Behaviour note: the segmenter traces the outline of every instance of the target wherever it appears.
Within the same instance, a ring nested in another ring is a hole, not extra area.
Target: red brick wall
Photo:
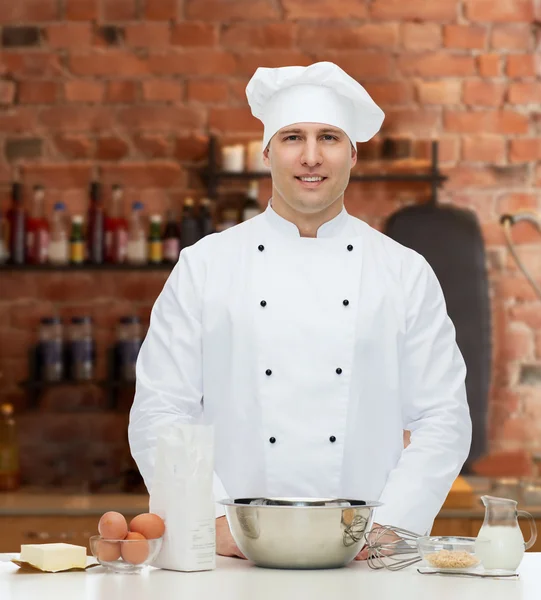
[[[195,167],[204,159],[209,130],[228,140],[258,138],[262,125],[250,115],[243,89],[257,66],[275,66],[332,60],[360,80],[388,115],[381,136],[361,148],[364,158],[377,155],[384,136],[412,140],[410,159],[427,158],[429,138],[439,138],[444,171],[450,178],[440,199],[474,209],[480,218],[489,254],[494,320],[494,372],[489,434],[494,447],[541,447],[541,403],[535,367],[541,364],[541,305],[509,256],[498,221],[499,214],[521,208],[541,209],[541,88],[539,56],[541,33],[541,9],[535,0],[165,0],[20,0],[0,2],[0,22],[4,43],[0,56],[0,202],[6,209],[10,181],[17,166],[26,185],[41,183],[47,187],[48,206],[62,198],[72,213],[85,211],[87,185],[93,165],[99,164],[105,184],[123,183],[129,200],[141,198],[149,211],[163,211],[168,202],[178,203],[185,194],[204,195]],[[12,398],[24,405],[15,383],[26,376],[26,351],[39,316],[58,306],[66,316],[83,310],[95,315],[100,349],[110,344],[115,317],[131,309],[146,317],[166,274],[1,274],[0,294],[0,399]],[[348,210],[375,225],[404,202],[427,195],[427,187],[356,183],[347,194]],[[541,279],[540,237],[530,227],[520,226],[513,231],[533,275]],[[523,365],[533,365],[529,377],[524,376]]]

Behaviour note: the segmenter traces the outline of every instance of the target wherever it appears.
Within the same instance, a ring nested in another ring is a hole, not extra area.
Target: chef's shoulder
[[[390,271],[402,280],[406,278],[414,277],[424,270],[431,269],[425,258],[418,252],[400,243],[361,220],[357,219],[357,226],[359,234],[366,243],[365,249],[372,259],[382,267],[382,270]]]
[[[259,217],[255,217],[247,221],[239,224],[220,232],[209,234],[191,246],[184,248],[181,252],[179,262],[184,262],[193,270],[201,275],[206,272],[210,264],[222,263],[231,264],[229,261],[240,251],[246,240],[246,238],[254,224]]]

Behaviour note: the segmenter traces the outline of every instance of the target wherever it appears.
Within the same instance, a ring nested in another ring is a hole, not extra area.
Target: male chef
[[[157,427],[173,422],[214,424],[215,434],[215,499],[246,497],[342,497],[382,501],[373,521],[427,534],[468,454],[471,440],[471,424],[465,390],[465,366],[439,283],[425,259],[347,213],[343,198],[356,158],[356,144],[370,140],[379,130],[385,116],[363,87],[336,65],[324,61],[307,67],[258,68],[245,90],[253,114],[264,123],[263,155],[272,175],[272,196],[263,214],[184,249],[153,308],[149,328],[138,358],[136,394],[130,416],[129,437],[132,454],[150,491]],[[216,504],[218,554],[242,556],[231,537],[222,505]],[[411,443],[404,449],[403,430],[411,431]]]

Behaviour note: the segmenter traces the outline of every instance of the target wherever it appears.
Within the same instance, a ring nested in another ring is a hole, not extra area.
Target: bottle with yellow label
[[[163,259],[163,242],[161,230],[161,226],[162,220],[161,216],[156,214],[151,216],[150,220],[149,243],[149,250],[148,257],[149,263],[156,264],[162,263]]]
[[[82,264],[85,259],[85,248],[83,230],[83,217],[80,215],[74,215],[72,218],[72,226],[70,240],[70,260],[72,264]]]

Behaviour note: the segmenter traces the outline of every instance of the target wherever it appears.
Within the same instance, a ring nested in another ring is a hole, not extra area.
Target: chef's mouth
[[[295,179],[299,180],[302,183],[315,184],[319,184],[324,182],[327,178],[328,177],[322,176],[305,176],[303,177],[299,176],[295,176]]]

